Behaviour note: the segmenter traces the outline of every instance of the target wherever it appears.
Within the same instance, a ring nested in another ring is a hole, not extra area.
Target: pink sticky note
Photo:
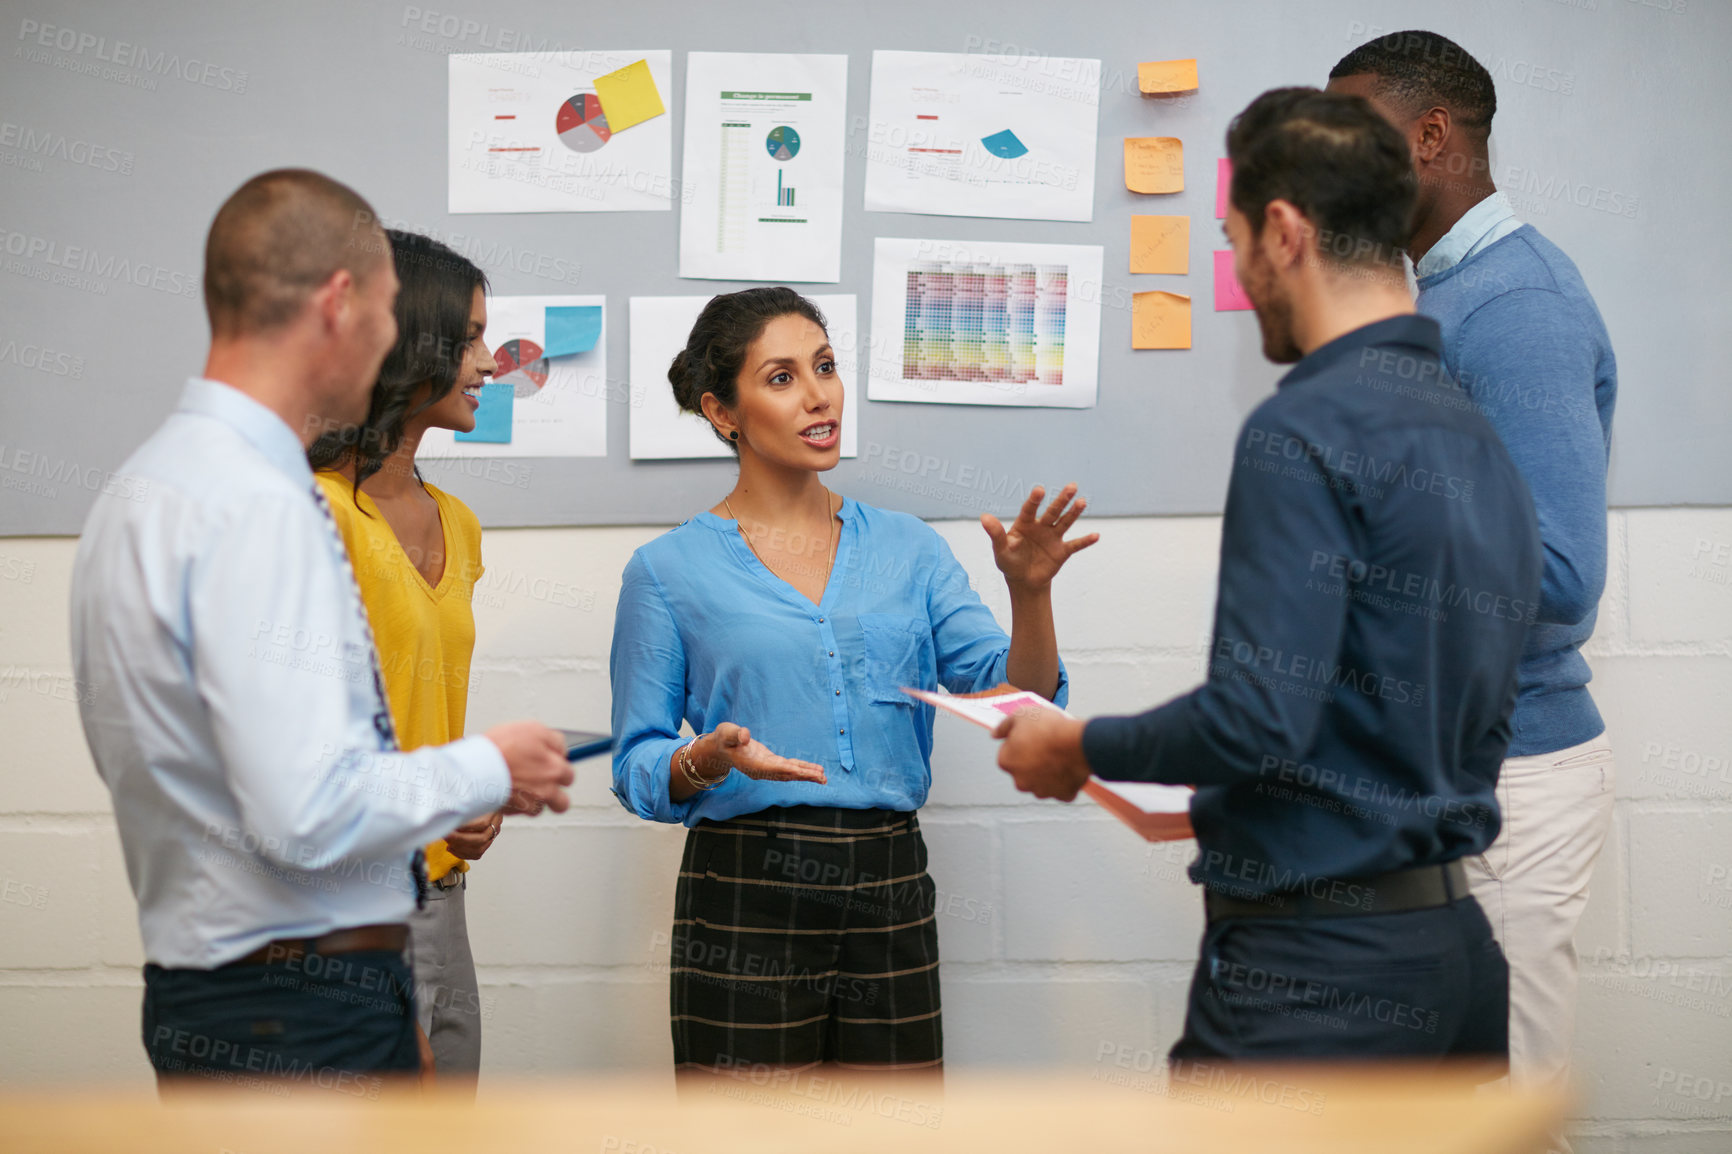
[[[1227,214],[1232,173],[1232,162],[1225,158],[1218,159],[1217,172],[1216,219],[1225,219]]]
[[[1236,277],[1233,251],[1229,250],[1214,251],[1215,311],[1251,310],[1253,306]]]

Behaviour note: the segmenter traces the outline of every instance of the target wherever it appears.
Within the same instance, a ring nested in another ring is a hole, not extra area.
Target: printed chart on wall
[[[875,249],[869,398],[882,401],[1086,408],[1096,404],[1103,248],[1086,246],[878,238]]]
[[[879,50],[873,53],[865,199],[868,211],[1080,221],[1092,220],[1101,61],[1077,58],[997,56]]]
[[[494,353],[496,375],[482,388],[475,429],[467,434],[432,428],[424,436],[420,455],[431,457],[601,457],[606,455],[605,296],[490,296],[484,341]]]
[[[693,52],[688,55],[682,179],[683,204],[680,239],[680,276],[690,278],[830,282],[840,280],[847,56]]]
[[[732,452],[714,434],[707,420],[680,410],[674,400],[666,372],[710,296],[667,296],[663,297],[633,297],[630,301],[630,456],[634,459],[730,458]],[[808,297],[824,316],[844,392],[840,455],[851,458],[857,455],[857,414],[863,396],[856,373],[859,346],[856,297],[851,294],[813,294]]]
[[[617,122],[660,107],[658,94],[671,92],[671,52],[664,50],[459,54],[448,57],[448,211],[452,213],[669,210],[672,203],[671,116],[655,113],[622,129],[610,126],[604,104],[613,101]],[[621,79],[611,88],[605,83],[616,75]],[[641,60],[648,68],[631,68]]]

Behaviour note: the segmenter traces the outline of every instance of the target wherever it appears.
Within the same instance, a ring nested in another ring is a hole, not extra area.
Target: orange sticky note
[[[1144,138],[1124,138],[1124,153],[1126,186],[1130,191],[1149,194],[1180,192],[1184,186],[1182,141],[1177,138],[1148,137]]]
[[[1199,87],[1197,63],[1195,59],[1142,63],[1138,65],[1139,88],[1142,93],[1149,94],[1177,93],[1194,91]]]
[[[665,108],[646,60],[638,61],[594,80],[595,93],[601,105],[610,133],[616,133],[664,113]]]
[[[1191,300],[1190,296],[1160,291],[1133,293],[1133,349],[1191,349]]]
[[[1188,274],[1189,227],[1191,218],[1181,215],[1136,215],[1131,218],[1130,272],[1144,274]]]

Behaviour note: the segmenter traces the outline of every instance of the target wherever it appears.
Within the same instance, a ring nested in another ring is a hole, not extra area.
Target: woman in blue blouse
[[[900,692],[903,686],[974,693],[1008,683],[1065,702],[1067,686],[1051,619],[1050,582],[1068,557],[1098,537],[1063,538],[1085,507],[1070,485],[1042,513],[1038,487],[1008,529],[989,514],[981,518],[1011,595],[1012,634],[1005,636],[942,538],[916,517],[866,506],[826,490],[819,477],[839,461],[843,390],[821,313],[787,288],[758,288],[712,298],[668,372],[680,407],[704,416],[739,457],[739,481],[721,502],[636,551],[624,573],[611,656],[616,795],[640,817],[690,826],[677,888],[671,963],[671,1007],[676,1069],[694,1071],[811,1067],[935,1068],[942,1060],[935,898],[915,813],[929,792],[933,709]]]

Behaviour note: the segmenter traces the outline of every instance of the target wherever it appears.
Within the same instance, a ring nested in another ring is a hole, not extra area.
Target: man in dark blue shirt
[[[1135,717],[1080,720],[1028,712],[1001,726],[1000,764],[1024,791],[1070,801],[1093,772],[1107,779],[1197,784],[1191,815],[1200,851],[1190,873],[1204,887],[1208,924],[1175,1062],[1206,1058],[1506,1056],[1507,967],[1482,912],[1469,893],[1460,859],[1483,850],[1499,832],[1495,779],[1509,740],[1523,638],[1537,606],[1542,555],[1531,497],[1497,434],[1441,369],[1438,323],[1415,314],[1400,263],[1416,189],[1406,143],[1364,100],[1299,88],[1265,92],[1232,123],[1227,140],[1234,171],[1226,228],[1271,361],[1296,364],[1241,429],[1227,499],[1209,680],[1195,691]]]

